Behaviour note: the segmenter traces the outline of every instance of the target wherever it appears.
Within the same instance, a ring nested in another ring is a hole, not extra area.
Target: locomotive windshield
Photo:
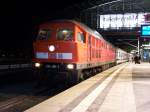
[[[66,41],[74,39],[73,38],[73,31],[70,29],[59,29],[57,32],[57,39],[60,40],[65,40]]]
[[[37,39],[40,40],[47,40],[50,36],[50,32],[51,34],[50,30],[46,29],[40,29],[38,35]]]

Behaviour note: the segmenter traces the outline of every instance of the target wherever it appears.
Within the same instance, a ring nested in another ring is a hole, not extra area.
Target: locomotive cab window
[[[83,34],[83,33],[78,32],[77,39],[79,42],[85,43],[85,38]]]
[[[59,29],[57,32],[57,40],[65,40],[66,41],[73,40],[73,31],[70,29]]]
[[[51,31],[47,29],[40,29],[38,35],[37,39],[40,40],[46,40],[50,37],[51,33]]]

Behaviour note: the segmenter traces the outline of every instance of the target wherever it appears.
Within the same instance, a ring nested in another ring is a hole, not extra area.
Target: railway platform
[[[148,63],[135,64],[133,63],[124,63],[111,68],[96,75],[70,88],[57,95],[54,96],[35,106],[26,110],[25,112],[150,112],[150,64]]]

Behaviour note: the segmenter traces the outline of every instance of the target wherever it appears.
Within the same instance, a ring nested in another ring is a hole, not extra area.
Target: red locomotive
[[[103,39],[101,35],[98,32],[94,31],[85,25],[79,22],[72,20],[58,20],[56,21],[55,21],[44,23],[39,26],[39,31],[38,36],[36,40],[33,45],[34,47],[34,51],[35,57],[33,60],[35,64],[35,67],[40,71],[41,75],[46,76],[46,72],[49,76],[54,77],[57,75],[57,77],[62,78],[67,78],[68,83],[74,83],[83,79],[86,77],[89,77],[91,73],[95,73],[112,66],[115,65],[116,61],[116,51],[115,47]]]

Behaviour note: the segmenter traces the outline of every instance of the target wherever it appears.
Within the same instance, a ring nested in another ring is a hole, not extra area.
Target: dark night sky
[[[54,0],[56,1],[48,0],[39,0],[41,1],[33,0],[17,0],[7,1],[7,0],[4,2],[0,2],[0,45],[0,49],[4,49],[15,50],[19,49],[22,50],[31,50],[33,40],[34,40],[36,32],[37,25],[41,22],[47,20],[49,20],[59,18],[65,18],[64,14],[62,12],[65,8],[73,5],[76,4],[80,3],[79,1],[75,0]]]

